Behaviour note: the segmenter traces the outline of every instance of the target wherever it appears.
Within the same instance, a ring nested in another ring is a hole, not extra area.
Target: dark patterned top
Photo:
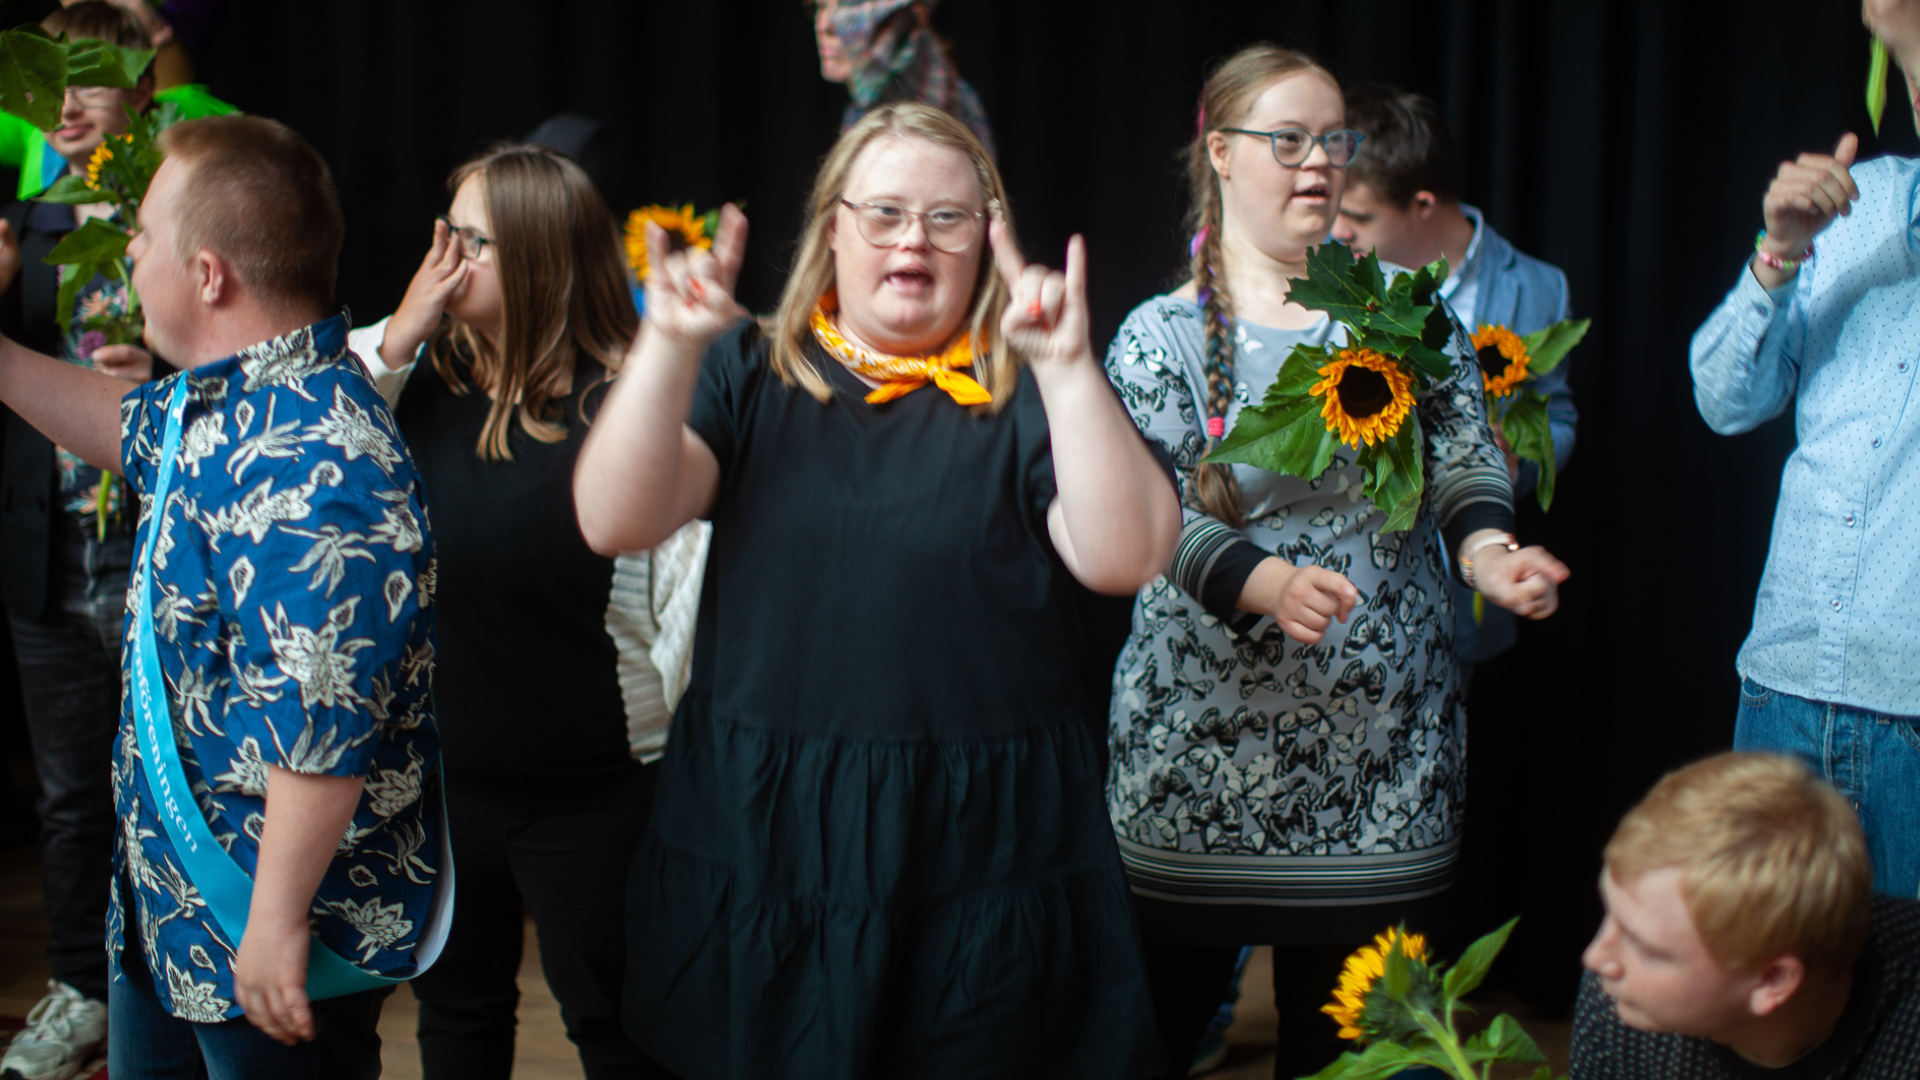
[[[1247,525],[1239,530],[1190,507],[1171,573],[1146,585],[1136,605],[1133,633],[1116,669],[1111,714],[1110,814],[1136,894],[1151,901],[1280,910],[1405,901],[1445,889],[1457,856],[1463,783],[1464,709],[1451,636],[1453,618],[1441,529],[1475,520],[1479,508],[1510,521],[1510,497],[1503,460],[1492,441],[1471,349],[1454,344],[1454,375],[1418,401],[1427,483],[1422,509],[1410,531],[1382,533],[1385,516],[1361,496],[1361,472],[1350,449],[1337,449],[1327,472],[1310,481],[1246,466],[1234,466]],[[1138,307],[1122,325],[1107,356],[1107,369],[1138,426],[1172,455],[1184,486],[1206,448],[1202,310],[1189,300],[1162,295]],[[1270,617],[1237,617],[1232,604],[1247,573],[1223,590],[1209,586],[1235,551],[1327,567],[1348,576],[1362,596],[1350,619],[1312,647],[1292,641]],[[1247,402],[1259,400],[1293,346],[1323,344],[1339,330],[1325,320],[1293,332],[1237,323],[1234,332],[1236,388],[1229,425]]]
[[[423,794],[437,771],[440,748],[431,709],[433,544],[418,478],[386,405],[345,342],[345,317],[336,317],[142,387],[123,402],[122,451],[127,488],[142,497],[137,537],[142,550],[156,517],[149,493],[158,473],[168,403],[178,378],[191,387],[175,467],[151,565],[136,565],[132,596],[151,572],[158,652],[184,772],[213,833],[249,875],[256,865],[270,765],[308,774],[364,777],[362,799],[311,907],[314,931],[335,953],[388,976],[410,970],[438,870],[438,823],[423,811]],[[214,921],[176,854],[148,789],[134,728],[132,694],[125,694],[113,773],[119,827],[107,942],[116,980],[131,915],[161,1002],[180,1019],[212,1023],[237,1016],[231,968],[237,946]],[[129,682],[136,649],[121,651]]]
[[[1765,1068],[1744,1060],[1728,1048],[1703,1038],[1641,1032],[1622,1023],[1596,975],[1589,971],[1583,981],[1575,1014],[1571,1063],[1571,1080],[1909,1080],[1920,1075],[1920,900],[1875,895],[1872,905],[1870,934],[1854,977],[1854,988],[1846,1010],[1831,1037],[1800,1060],[1782,1068]]]

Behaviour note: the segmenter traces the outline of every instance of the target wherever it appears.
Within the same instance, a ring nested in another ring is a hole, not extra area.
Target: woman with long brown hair
[[[616,576],[614,560],[589,550],[575,523],[570,488],[575,455],[638,326],[616,224],[592,182],[572,160],[542,148],[508,145],[489,151],[452,173],[452,208],[435,224],[432,245],[396,314],[355,335],[353,344],[382,384],[423,480],[436,536],[437,653],[432,659],[458,886],[453,932],[438,965],[414,984],[425,1076],[505,1079],[512,1071],[524,903],[535,919],[545,976],[590,1079],[652,1076],[654,1068],[619,1028],[618,1005],[624,974],[623,898],[627,868],[650,806],[654,764],[665,731],[631,733],[610,620]],[[349,558],[354,537],[338,547]]]
[[[675,716],[653,819],[632,875],[627,1029],[666,1065],[687,1078],[1147,1077],[1158,1059],[1125,883],[1101,804],[1101,757],[1084,724],[1076,663],[1083,644],[1070,582],[1129,594],[1165,565],[1180,518],[1169,476],[1115,399],[1088,343],[1084,245],[1070,243],[1065,275],[1022,263],[994,162],[960,120],[920,103],[878,107],[840,137],[817,176],[796,267],[764,334],[732,301],[745,220],[729,207],[713,251],[668,255],[653,236],[644,334],[582,452],[575,488],[582,529],[601,552],[645,548],[697,516],[714,523],[690,684]]]
[[[1463,570],[1489,601],[1537,619],[1552,613],[1565,568],[1543,550],[1514,543],[1508,474],[1489,428],[1472,346],[1452,342],[1453,375],[1414,402],[1357,393],[1342,403],[1355,409],[1414,408],[1424,437],[1425,499],[1410,530],[1384,532],[1385,515],[1363,497],[1354,448],[1338,447],[1326,472],[1310,481],[1250,467],[1200,463],[1247,403],[1260,401],[1292,349],[1343,341],[1341,328],[1288,298],[1312,248],[1326,242],[1360,136],[1346,127],[1339,83],[1308,57],[1263,43],[1237,52],[1208,79],[1189,160],[1193,239],[1186,283],[1138,307],[1120,327],[1106,365],[1140,428],[1174,455],[1186,510],[1183,533],[1168,573],[1143,590],[1115,677],[1109,805],[1141,919],[1161,1030],[1180,1077],[1245,944],[1271,944],[1282,1027],[1276,1077],[1316,1073],[1343,1049],[1319,1009],[1346,953],[1450,885],[1459,845],[1465,720],[1445,575]]]

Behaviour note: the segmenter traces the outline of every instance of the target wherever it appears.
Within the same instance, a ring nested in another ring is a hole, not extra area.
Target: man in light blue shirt
[[[1697,405],[1708,424],[1723,435],[1748,431],[1792,408],[1798,443],[1786,466],[1751,631],[1736,660],[1743,680],[1735,748],[1791,753],[1804,759],[1858,806],[1875,867],[1876,890],[1913,897],[1920,878],[1920,527],[1920,417],[1909,403],[1920,368],[1920,161],[1888,156],[1854,166],[1857,140],[1848,133],[1831,154],[1808,153],[1782,164],[1763,201],[1765,231],[1730,294],[1693,337],[1691,359]],[[1920,70],[1920,4],[1866,4],[1868,23],[1909,74]]]
[[[1390,263],[1417,268],[1445,256],[1451,270],[1440,292],[1470,333],[1484,324],[1503,325],[1518,334],[1531,333],[1569,317],[1568,283],[1562,270],[1518,251],[1486,222],[1480,210],[1459,201],[1462,185],[1454,143],[1439,109],[1427,98],[1377,83],[1353,88],[1347,95],[1347,123],[1366,137],[1352,165],[1332,236],[1362,252],[1371,250]],[[1475,616],[1471,590],[1449,577],[1455,612],[1455,652],[1467,670],[1508,650],[1516,640],[1515,617],[1494,605],[1485,605],[1481,619]],[[1534,385],[1547,396],[1557,469],[1565,468],[1574,446],[1577,415],[1567,377],[1568,365],[1564,362]],[[1502,437],[1516,494],[1535,490],[1538,466],[1516,458]]]

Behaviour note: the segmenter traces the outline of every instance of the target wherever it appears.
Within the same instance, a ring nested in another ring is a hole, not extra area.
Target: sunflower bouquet
[[[711,210],[703,214],[696,214],[693,205],[689,203],[677,208],[655,204],[635,209],[627,219],[624,229],[625,251],[637,281],[644,284],[648,274],[648,255],[646,241],[646,227],[649,223],[657,225],[666,233],[675,250],[690,248],[711,249],[718,230],[719,210]]]
[[[1347,345],[1295,346],[1260,403],[1246,407],[1207,461],[1246,464],[1311,480],[1326,470],[1338,445],[1356,450],[1355,462],[1365,471],[1361,493],[1388,515],[1382,531],[1402,531],[1412,526],[1424,487],[1423,440],[1415,403],[1417,396],[1453,375],[1452,363],[1442,350],[1452,333],[1452,321],[1436,297],[1448,270],[1444,260],[1388,281],[1375,254],[1356,259],[1350,247],[1333,240],[1309,252],[1305,279],[1294,279],[1289,299],[1307,308],[1325,311],[1346,329]]]
[[[1490,422],[1497,424],[1518,457],[1538,465],[1536,496],[1543,510],[1550,508],[1556,481],[1556,462],[1546,395],[1536,388],[1537,380],[1556,369],[1568,352],[1584,338],[1592,320],[1565,320],[1530,334],[1519,336],[1503,325],[1482,325],[1470,336],[1482,374]]]
[[[1472,944],[1452,968],[1431,960],[1423,934],[1408,934],[1403,927],[1388,929],[1347,959],[1331,1003],[1321,1009],[1340,1025],[1339,1036],[1359,1042],[1363,1048],[1343,1055],[1309,1080],[1382,1080],[1409,1068],[1432,1067],[1457,1080],[1487,1080],[1495,1063],[1539,1063],[1547,1060],[1529,1035],[1510,1015],[1499,1015],[1483,1030],[1463,1040],[1456,1025],[1456,1013],[1472,1011],[1458,1000],[1479,986],[1518,920],[1514,919]],[[1531,1080],[1554,1080],[1551,1070],[1542,1064]]]

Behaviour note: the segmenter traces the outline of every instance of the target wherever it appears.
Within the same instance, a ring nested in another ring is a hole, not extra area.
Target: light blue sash
[[[151,504],[151,526],[141,557],[136,629],[133,698],[135,727],[149,789],[183,871],[207,902],[208,911],[237,950],[245,933],[254,882],[217,841],[191,793],[178,752],[155,635],[152,595],[152,566],[158,536],[165,527],[167,502],[188,391],[186,374],[179,376],[168,406],[161,461]],[[430,967],[440,954],[450,930],[455,881],[444,795],[444,779],[435,774],[439,795],[440,867],[424,928],[415,947],[416,975]],[[306,991],[312,1001],[401,983],[414,976],[389,977],[364,970],[336,953],[315,936],[309,952]]]

